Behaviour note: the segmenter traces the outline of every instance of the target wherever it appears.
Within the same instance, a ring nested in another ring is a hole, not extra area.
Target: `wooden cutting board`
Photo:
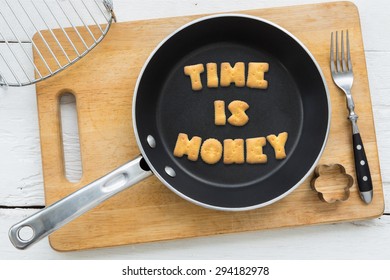
[[[336,88],[331,79],[329,67],[329,43],[331,31],[349,29],[355,78],[353,91],[360,128],[370,165],[374,187],[374,201],[367,206],[360,200],[356,184],[352,186],[348,201],[330,204],[322,202],[310,186],[311,176],[295,191],[277,203],[257,210],[233,213],[204,209],[180,198],[165,187],[154,176],[112,198],[51,235],[50,242],[54,249],[64,251],[200,236],[294,226],[337,222],[378,217],[384,212],[384,201],[371,103],[358,9],[350,2],[336,2],[319,4],[246,11],[240,13],[258,16],[274,22],[291,32],[305,44],[319,63],[326,78],[331,95],[332,113],[330,136],[324,153],[320,161],[321,165],[339,163],[355,178],[351,141],[351,130],[343,94]],[[132,127],[131,113],[133,89],[141,68],[149,55],[162,39],[182,25],[201,16],[188,16],[113,24],[106,38],[86,57],[68,69],[52,78],[37,84],[37,95],[46,201],[47,206],[139,155]],[[71,92],[76,95],[83,175],[79,183],[70,183],[65,179],[59,115],[59,95],[64,92]],[[327,184],[332,185],[332,180]]]

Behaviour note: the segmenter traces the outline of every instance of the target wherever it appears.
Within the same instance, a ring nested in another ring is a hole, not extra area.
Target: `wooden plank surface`
[[[83,250],[67,252],[58,252],[51,249],[46,238],[27,250],[21,251],[14,248],[10,242],[0,243],[1,251],[0,260],[10,260],[14,259],[25,260],[97,260],[101,259],[112,260],[125,260],[132,265],[131,260],[259,260],[330,260],[334,259],[341,260],[376,260],[380,259],[389,260],[390,256],[390,241],[388,237],[390,222],[390,216],[384,216],[379,219],[324,225],[255,231],[195,238],[180,239],[163,242],[154,242],[92,250]],[[0,209],[0,218],[2,222],[0,229],[0,236],[7,236],[9,227],[17,220],[23,219],[37,211],[32,209]],[[31,279],[38,279],[41,275],[32,275]]]
[[[349,3],[345,2],[250,11],[246,13],[269,19],[289,30],[306,44],[321,66],[327,79],[333,108],[331,134],[321,164],[339,163],[345,166],[349,174],[354,174],[349,123],[346,119],[345,99],[330,81],[328,62],[329,35],[331,31],[343,28],[350,29],[352,54],[355,68],[355,87],[360,89],[355,95],[359,116],[359,122],[368,155],[374,183],[375,199],[371,205],[366,206],[359,199],[356,186],[352,186],[350,199],[346,203],[328,204],[321,202],[306,182],[289,196],[274,205],[249,212],[229,213],[207,210],[184,201],[169,191],[155,178],[151,178],[113,198],[63,228],[51,236],[51,245],[58,250],[73,250],[168,239],[242,231],[360,219],[379,216],[383,211],[383,194],[372,113],[359,18],[356,8]],[[151,51],[168,34],[197,16],[115,24],[107,37],[91,54],[68,70],[45,82],[38,84],[37,88],[43,167],[47,205],[51,203],[129,160],[138,154],[131,125],[131,112],[132,90],[140,69]],[[58,95],[65,90],[75,92],[77,103],[83,170],[83,176],[79,184],[70,184],[64,177],[58,113]]]

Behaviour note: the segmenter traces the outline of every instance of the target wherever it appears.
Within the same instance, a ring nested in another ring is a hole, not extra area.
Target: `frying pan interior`
[[[312,56],[300,42],[285,31],[273,24],[257,18],[240,15],[221,15],[207,18],[189,24],[173,34],[156,49],[145,65],[138,80],[133,105],[133,118],[138,144],[146,161],[156,176],[176,193],[197,204],[215,209],[230,210],[245,210],[267,205],[283,197],[295,188],[309,174],[323,151],[329,130],[330,106],[325,82],[320,70]],[[190,137],[199,136],[203,141],[209,138],[217,138],[222,144],[224,139],[244,139],[277,134],[284,131],[288,132],[288,140],[285,147],[287,156],[284,160],[275,160],[273,149],[268,143],[263,150],[268,158],[267,164],[238,164],[226,165],[221,161],[214,165],[207,164],[200,159],[192,162],[185,157],[179,158],[172,156],[178,134],[185,133]],[[269,62],[269,71],[264,75],[269,84],[266,90],[252,89],[247,87],[239,88],[232,85],[228,87],[206,88],[206,72],[201,75],[203,87],[202,91],[192,91],[189,77],[185,75],[183,70],[185,66],[215,62],[220,68],[220,62],[229,62],[232,66],[237,62]],[[250,120],[246,126],[236,127],[230,125],[218,126],[214,124],[214,100],[224,100],[226,105],[235,99],[247,102],[250,106],[247,112]],[[150,145],[147,137],[155,139],[155,145]]]

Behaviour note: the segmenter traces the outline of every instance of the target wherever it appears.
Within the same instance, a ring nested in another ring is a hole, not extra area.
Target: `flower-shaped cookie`
[[[321,165],[317,166],[314,172],[314,177],[311,181],[311,186],[313,190],[317,192],[320,199],[325,202],[329,203],[333,203],[337,201],[346,201],[349,197],[350,193],[350,189],[353,184],[353,178],[351,175],[347,174],[345,169],[342,165],[338,164],[333,164],[331,165]]]

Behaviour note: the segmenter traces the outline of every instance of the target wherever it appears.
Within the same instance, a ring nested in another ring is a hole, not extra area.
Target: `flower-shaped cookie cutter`
[[[337,201],[345,201],[349,198],[350,194],[350,189],[352,186],[354,181],[352,176],[346,173],[345,168],[340,164],[332,164],[330,165],[320,165],[315,168],[314,172],[314,176],[310,183],[312,189],[318,193],[319,198],[323,201],[327,203],[333,203]]]

